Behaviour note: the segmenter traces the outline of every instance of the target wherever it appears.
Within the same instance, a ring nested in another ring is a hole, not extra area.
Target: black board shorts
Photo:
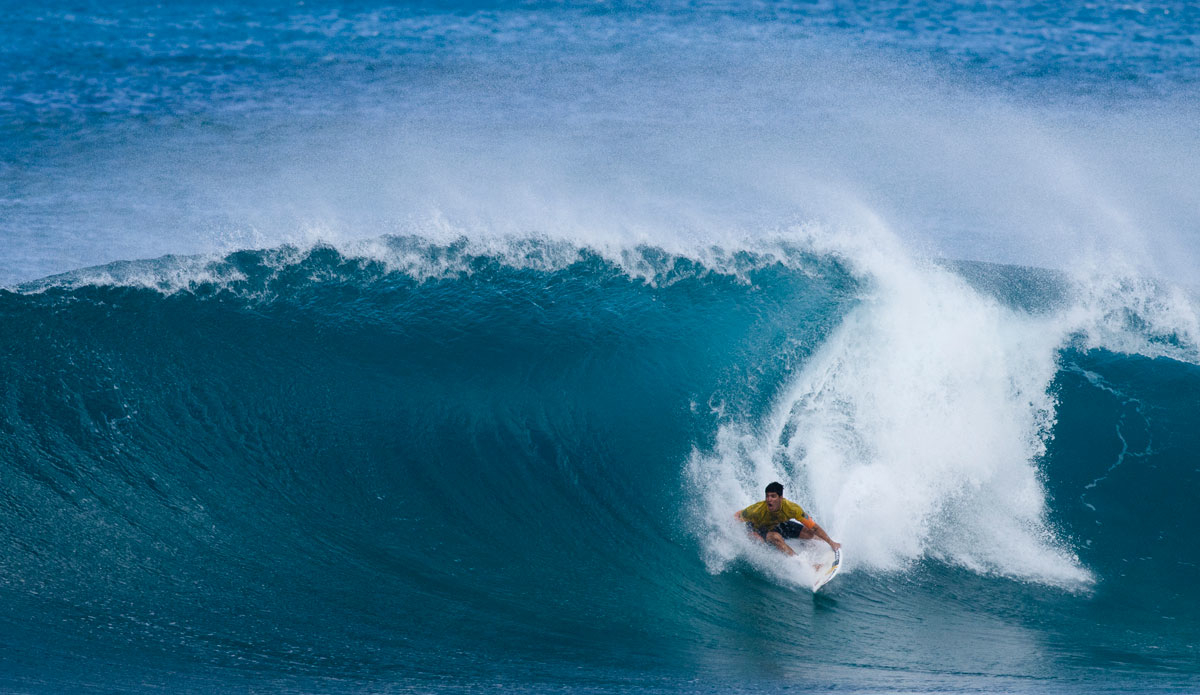
[[[776,531],[786,539],[800,538],[805,529],[804,525],[795,520],[790,520],[770,528],[758,529],[752,524],[747,521],[746,526],[749,531],[756,533],[765,540],[767,534],[772,531]]]

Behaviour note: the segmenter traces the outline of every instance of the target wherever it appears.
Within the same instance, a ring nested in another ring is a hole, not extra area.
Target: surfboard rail
[[[833,561],[827,565],[823,563],[816,566],[818,573],[817,577],[814,581],[812,587],[813,592],[815,593],[836,576],[840,570],[841,558],[841,548],[833,550]]]

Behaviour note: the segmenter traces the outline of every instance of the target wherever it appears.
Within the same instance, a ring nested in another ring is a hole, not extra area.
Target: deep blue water
[[[1200,689],[1200,458],[1200,314],[1195,296],[1200,142],[1196,129],[1200,15],[1190,3],[912,5],[905,3],[341,4],[292,3],[6,6],[0,32],[0,605],[0,688],[7,691],[334,692],[520,691],[1189,692]],[[777,478],[846,548],[845,572],[817,596],[806,590],[804,567],[749,544],[730,518]]]

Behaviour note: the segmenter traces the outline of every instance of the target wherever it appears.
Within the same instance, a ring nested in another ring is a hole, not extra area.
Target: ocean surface
[[[1064,692],[1200,692],[1200,37],[1200,10],[1192,3],[479,2],[100,2],[3,3],[0,56],[0,692],[345,693],[458,692]],[[750,541],[731,517],[777,479],[844,547],[843,573],[814,596],[807,567]]]

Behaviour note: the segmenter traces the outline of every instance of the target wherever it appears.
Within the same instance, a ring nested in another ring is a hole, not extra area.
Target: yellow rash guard
[[[773,514],[769,509],[765,500],[753,504],[741,511],[742,519],[751,524],[759,531],[770,529],[793,518],[797,520],[807,528],[812,529],[816,524],[799,505],[786,499],[782,499],[779,510]]]

